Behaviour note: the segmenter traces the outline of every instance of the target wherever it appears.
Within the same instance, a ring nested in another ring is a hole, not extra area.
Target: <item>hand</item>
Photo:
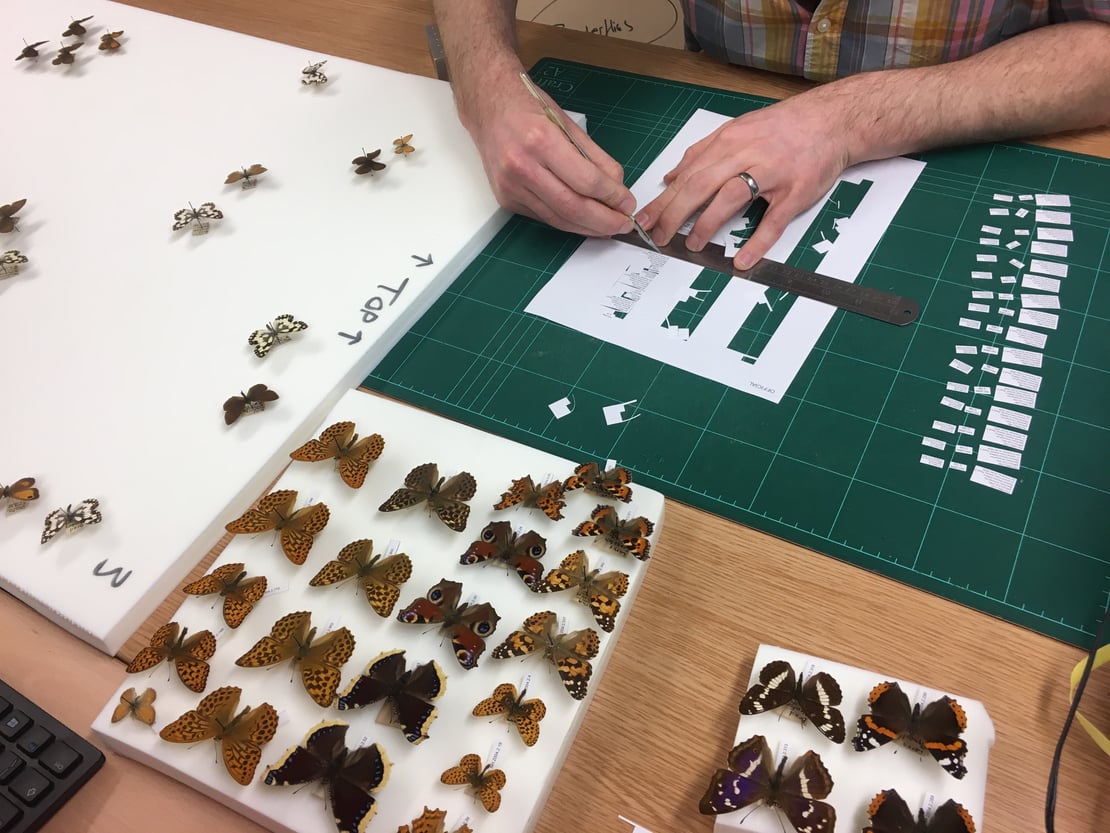
[[[487,176],[499,203],[509,210],[532,217],[564,230],[587,236],[606,236],[631,230],[630,214],[635,210],[635,199],[623,183],[623,169],[579,128],[577,124],[549,99],[550,103],[591,159],[584,159],[558,127],[546,117],[541,107],[516,76],[508,76],[482,104],[482,112],[467,125],[479,150]]]
[[[824,96],[822,87],[733,119],[687,149],[679,164],[663,178],[667,188],[636,216],[657,243],[664,246],[691,215],[705,206],[687,239],[688,248],[700,251],[722,224],[752,201],[749,186],[736,174],[747,171],[760,187],[760,194],[770,205],[755,231],[733,260],[737,268],[746,269],[758,262],[781,236],[787,224],[825,195],[848,163],[846,103],[841,96]]]

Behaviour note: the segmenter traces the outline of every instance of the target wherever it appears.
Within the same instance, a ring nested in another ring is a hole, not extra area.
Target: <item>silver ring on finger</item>
[[[749,187],[751,194],[751,200],[755,200],[760,194],[760,188],[757,182],[747,171],[741,172],[736,175],[739,178]]]

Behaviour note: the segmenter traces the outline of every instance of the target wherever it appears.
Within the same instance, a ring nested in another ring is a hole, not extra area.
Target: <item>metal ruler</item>
[[[721,245],[709,243],[700,251],[688,250],[683,235],[675,235],[668,245],[658,247],[661,253],[701,267],[832,305],[844,310],[900,326],[912,323],[919,316],[919,306],[914,300],[777,262],[763,258],[749,270],[737,270]],[[653,251],[634,231],[624,234],[613,235],[612,239]]]

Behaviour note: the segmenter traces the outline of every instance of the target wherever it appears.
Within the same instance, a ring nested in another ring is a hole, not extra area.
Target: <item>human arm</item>
[[[1031,30],[958,62],[927,67],[870,72],[838,80],[730,121],[688,149],[678,166],[665,177],[666,190],[636,215],[659,243],[666,243],[689,216],[711,199],[688,237],[688,246],[700,250],[720,225],[750,201],[749,188],[736,174],[746,170],[757,182],[770,205],[756,231],[734,259],[738,268],[748,268],[767,252],[791,220],[823,196],[846,166],[939,147],[1051,133],[1110,123],[1110,22],[1076,21]]]
[[[605,236],[632,229],[628,214],[635,209],[635,200],[624,185],[622,168],[566,116],[562,120],[590,156],[587,161],[549,119],[518,77],[523,67],[516,53],[515,29],[515,0],[434,0],[433,4],[450,71],[459,117],[477,146],[494,193],[503,207],[541,220],[562,229],[590,236]]]

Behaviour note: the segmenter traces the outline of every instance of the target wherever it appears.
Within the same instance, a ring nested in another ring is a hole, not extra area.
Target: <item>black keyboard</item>
[[[0,833],[29,833],[40,828],[103,764],[104,756],[100,751],[0,679]]]

